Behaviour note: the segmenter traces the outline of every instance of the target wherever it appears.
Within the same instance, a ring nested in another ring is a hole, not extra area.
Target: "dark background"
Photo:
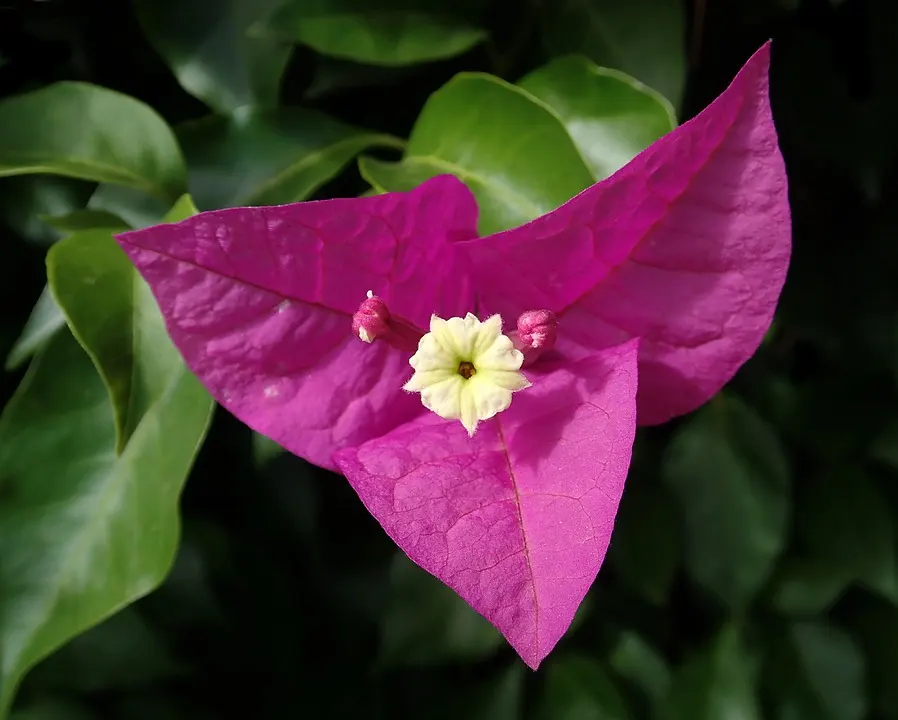
[[[27,676],[18,701],[35,718],[174,718],[289,717],[338,718],[634,718],[831,720],[898,717],[898,610],[893,597],[852,572],[871,553],[886,554],[898,580],[898,402],[898,239],[895,214],[898,184],[898,5],[892,0],[702,0],[687,4],[688,81],[680,119],[689,119],[719,93],[751,54],[772,36],[772,102],[789,176],[794,222],[794,260],[771,339],[737,376],[729,390],[760,416],[788,457],[791,488],[789,540],[768,582],[749,607],[734,612],[694,582],[680,527],[694,517],[663,505],[658,523],[625,497],[611,553],[576,623],[538,673],[527,671],[506,644],[493,642],[433,580],[395,561],[395,548],[342,479],[282,453],[259,461],[251,432],[220,409],[183,495],[184,535],[176,567],[162,588],[60,651]],[[87,80],[132,95],[155,107],[171,125],[206,114],[203,104],[186,94],[145,39],[128,2],[118,0],[0,2],[0,98],[64,79]],[[499,0],[484,4],[483,21],[501,52],[501,68],[483,47],[453,59],[397,70],[358,68],[357,85],[308,98],[323,59],[307,48],[297,47],[282,81],[282,103],[317,107],[344,121],[406,137],[427,97],[459,70],[483,70],[513,80],[549,59],[538,40],[540,12],[563,12],[564,2],[535,5]],[[44,255],[56,236],[36,220],[49,193],[83,207],[94,186],[80,181],[31,176],[0,179],[0,354],[11,348],[45,282]],[[630,483],[662,489],[667,445],[684,420],[639,433]],[[352,196],[367,189],[353,165],[315,197]],[[745,449],[752,433],[736,428],[733,455],[749,469],[765,466],[765,446]],[[748,531],[736,500],[711,509],[716,521]],[[669,581],[639,581],[673,543]],[[870,538],[870,503],[887,508],[887,531]],[[0,375],[0,406],[7,401],[23,375],[20,371]],[[633,635],[649,646],[645,653],[624,642]],[[782,601],[784,582],[801,600]],[[828,493],[828,512],[818,511],[820,493]],[[736,624],[738,646],[725,634]],[[671,536],[659,530],[672,517]]]

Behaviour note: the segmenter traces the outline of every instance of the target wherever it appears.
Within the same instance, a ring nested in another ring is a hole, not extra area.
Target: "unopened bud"
[[[555,343],[557,335],[557,319],[554,313],[548,310],[532,310],[524,313],[518,318],[517,329],[521,344],[531,348],[545,350],[551,349]]]
[[[532,365],[543,353],[552,349],[556,343],[558,321],[554,313],[548,310],[530,310],[519,316],[516,329],[509,334],[513,341],[516,348],[524,354],[524,366]]]
[[[352,331],[364,342],[371,343],[378,338],[383,336],[388,332],[391,315],[387,306],[379,297],[375,296],[369,290],[367,296],[352,317]]]
[[[403,318],[392,314],[383,300],[368,290],[367,296],[352,317],[352,330],[363,342],[372,343],[378,340],[384,341],[393,347],[408,352],[414,352],[417,348],[418,342],[425,332]]]

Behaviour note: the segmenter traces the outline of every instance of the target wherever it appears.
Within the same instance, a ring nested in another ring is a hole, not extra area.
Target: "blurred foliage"
[[[17,720],[270,717],[663,720],[883,720],[898,716],[898,231],[893,208],[898,197],[898,5],[892,0],[523,0],[465,0],[441,6],[422,0],[132,0],[6,0],[0,4],[0,346],[7,365],[0,382],[0,710]],[[114,231],[236,204],[269,204],[408,188],[435,174],[454,172],[477,194],[484,233],[512,226],[546,212],[615,169],[719,94],[748,56],[773,36],[772,102],[790,178],[794,225],[794,261],[777,318],[765,344],[720,396],[688,418],[640,432],[608,559],[568,634],[537,674],[527,671],[489,623],[398,552],[341,478],[303,463],[217,409],[184,367],[147,290],[113,242]]]

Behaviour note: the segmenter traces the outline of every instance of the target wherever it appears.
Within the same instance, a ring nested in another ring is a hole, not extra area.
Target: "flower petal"
[[[477,354],[474,359],[475,366],[480,369],[490,371],[500,371],[517,370],[521,368],[524,358],[523,353],[515,348],[511,339],[507,336],[501,335],[495,339],[491,346]]]
[[[339,452],[335,460],[371,513],[410,558],[451,587],[501,631],[527,664],[535,669],[563,635],[603,561],[628,468],[635,429],[636,344],[635,340],[570,364],[548,365],[529,391],[518,396],[506,412],[482,424],[471,439],[458,424],[426,414],[382,437]]]
[[[492,315],[479,324],[479,331],[476,336],[471,350],[472,358],[477,358],[483,353],[492,347],[500,337],[505,337],[511,345],[511,340],[501,334],[503,321],[500,315]]]
[[[404,384],[403,389],[410,392],[418,392],[436,383],[439,383],[455,377],[460,377],[457,371],[445,366],[438,366],[433,369],[416,371],[410,379]]]
[[[463,413],[462,404],[465,381],[458,373],[452,373],[442,380],[422,388],[420,392],[422,405],[445,419],[460,419]]]
[[[717,392],[756,350],[770,324],[785,279],[791,248],[791,223],[784,163],[779,149],[768,96],[769,47],[767,43],[748,61],[727,90],[699,115],[659,140],[614,175],[580,194],[559,209],[524,226],[486,238],[461,243],[483,296],[481,306],[510,318],[526,308],[548,308],[559,314],[559,347],[573,358],[639,336],[639,422],[650,425],[693,410]]]
[[[479,370],[476,377],[488,383],[493,384],[510,391],[519,391],[527,388],[532,385],[529,381],[522,373],[517,370],[494,370],[486,369],[484,370]]]
[[[453,246],[448,241],[471,237],[476,231],[476,204],[470,192],[456,179],[442,175],[410,191],[356,199],[339,199],[271,207],[239,208],[203,213],[178,224],[162,225],[119,235],[119,242],[153,290],[173,340],[189,366],[221,404],[253,429],[270,437],[290,451],[326,468],[333,468],[333,451],[378,436],[422,412],[419,400],[399,391],[408,374],[408,355],[379,342],[368,346],[351,333],[350,317],[371,288],[397,313],[423,326],[434,310],[446,315],[460,314],[471,306],[471,289],[456,268]]]

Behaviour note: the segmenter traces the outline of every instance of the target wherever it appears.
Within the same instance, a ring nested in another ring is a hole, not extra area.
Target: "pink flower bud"
[[[391,315],[387,306],[381,299],[369,291],[366,298],[352,317],[352,330],[362,341],[370,343],[388,333]]]
[[[548,310],[532,310],[524,313],[518,318],[517,329],[521,344],[527,347],[544,351],[551,349],[555,343],[557,335],[557,319],[554,313]]]
[[[393,347],[408,352],[414,352],[424,332],[412,323],[397,315],[392,314],[383,300],[369,291],[366,298],[352,316],[352,330],[363,342],[372,343],[377,340],[385,341]]]

